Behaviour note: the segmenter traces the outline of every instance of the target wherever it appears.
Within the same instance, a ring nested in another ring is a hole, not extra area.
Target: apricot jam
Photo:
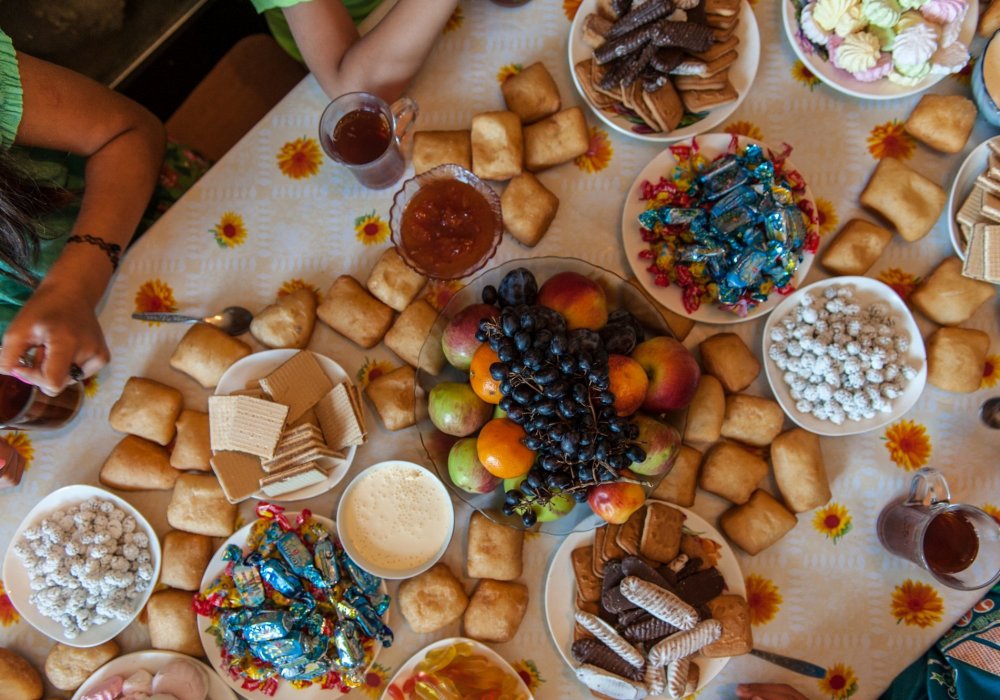
[[[472,271],[493,248],[496,225],[496,216],[487,199],[471,185],[454,179],[440,179],[426,184],[413,196],[403,213],[401,227],[401,244],[412,261],[428,276],[444,279],[459,277]]]

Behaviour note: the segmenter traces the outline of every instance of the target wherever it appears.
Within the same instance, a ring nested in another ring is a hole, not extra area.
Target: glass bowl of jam
[[[480,270],[495,253],[503,232],[500,199],[493,189],[471,172],[455,164],[444,164],[436,167],[406,181],[394,198],[390,213],[390,224],[392,240],[404,261],[413,269],[431,278],[440,279],[462,278]]]

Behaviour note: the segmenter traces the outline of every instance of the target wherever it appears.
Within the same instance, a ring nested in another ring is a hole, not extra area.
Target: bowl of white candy
[[[770,315],[764,330],[763,347],[766,375],[775,396],[787,415],[802,428],[819,435],[840,436],[872,431],[902,416],[916,403],[927,381],[926,353],[918,327],[902,299],[889,286],[868,277],[839,277],[816,282],[790,295]]]

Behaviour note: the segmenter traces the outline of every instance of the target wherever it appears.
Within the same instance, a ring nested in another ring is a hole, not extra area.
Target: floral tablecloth
[[[129,375],[146,375],[181,388],[189,407],[206,410],[207,393],[166,363],[184,328],[151,326],[129,319],[132,310],[210,311],[236,302],[255,309],[302,285],[320,294],[343,272],[363,280],[389,240],[388,219],[392,190],[374,192],[360,188],[346,171],[323,158],[315,137],[325,98],[312,78],[306,78],[131,249],[115,281],[100,317],[115,360],[86,386],[87,402],[75,423],[56,434],[7,432],[0,436],[22,451],[30,463],[21,487],[0,493],[0,545],[6,546],[22,516],[45,494],[68,483],[96,483],[99,467],[119,437],[107,426],[107,413]],[[986,304],[967,325],[987,331],[995,343],[980,391],[967,395],[949,394],[928,386],[917,405],[902,419],[881,430],[856,437],[821,440],[834,497],[826,507],[799,516],[800,525],[776,545],[755,557],[738,554],[746,580],[756,647],[804,659],[827,669],[823,680],[802,677],[750,656],[735,658],[700,697],[732,697],[733,684],[744,681],[787,681],[811,697],[872,698],[979,599],[979,593],[947,590],[918,568],[883,552],[873,526],[881,506],[905,488],[914,469],[931,464],[946,473],[956,498],[983,507],[1000,519],[1000,473],[995,464],[1000,435],[980,425],[976,411],[1000,379],[999,301]],[[842,223],[860,213],[857,196],[880,157],[896,156],[948,188],[964,156],[942,156],[913,141],[901,128],[917,97],[868,104],[837,94],[818,82],[795,57],[782,32],[779,2],[753,1],[763,48],[759,72],[749,97],[721,130],[794,146],[794,158],[816,195],[824,244]],[[421,105],[418,129],[467,129],[474,114],[504,107],[498,84],[510,73],[540,59],[554,76],[566,105],[582,103],[570,80],[565,42],[578,1],[539,0],[514,10],[480,0],[463,0],[410,93]],[[625,193],[637,173],[660,149],[610,132],[590,113],[591,147],[586,155],[539,176],[561,201],[556,221],[536,249],[527,249],[505,236],[496,260],[547,254],[573,255],[622,273],[628,269],[620,241],[620,214]],[[527,615],[514,641],[495,647],[518,668],[538,698],[579,698],[586,693],[561,660],[545,626],[541,587],[559,538],[535,534],[527,538],[523,581],[532,595]],[[896,237],[869,274],[890,284],[903,298],[951,250],[943,217],[930,236],[912,245]],[[365,352],[320,324],[309,347],[336,358],[361,384],[402,362],[382,346]],[[459,633],[457,624],[434,635],[414,635],[395,613],[396,643],[382,653],[359,694],[374,698],[405,659],[432,640]],[[426,462],[415,430],[389,433],[373,418],[370,440],[359,452],[351,472],[390,457]],[[52,643],[19,618],[0,588],[0,644],[22,651],[40,668]],[[734,330],[759,352],[763,321],[722,327],[696,326],[685,342],[690,348],[719,330]],[[167,493],[123,493],[164,533]],[[463,532],[470,513],[463,504],[457,510],[458,530],[445,559],[456,573],[463,572]],[[127,650],[146,648],[149,639],[140,617],[119,639]],[[722,500],[700,491],[693,509],[712,521],[726,508]],[[935,92],[969,94],[969,69],[936,85]],[[304,504],[320,514],[332,514],[343,485]],[[455,283],[431,283],[425,295],[440,307],[455,289]],[[981,120],[967,144],[966,152],[993,133]],[[769,393],[762,375],[750,392]],[[916,315],[925,337],[933,325]],[[252,517],[250,504],[243,504],[242,519]],[[809,280],[824,275],[817,264]]]

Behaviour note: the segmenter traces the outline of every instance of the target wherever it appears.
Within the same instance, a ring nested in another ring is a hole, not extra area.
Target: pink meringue
[[[82,696],[80,700],[114,700],[118,697],[122,690],[124,679],[120,676],[115,675],[106,679],[88,693]]]
[[[867,70],[852,73],[852,77],[861,82],[874,82],[887,77],[892,71],[892,58],[890,53],[883,52],[874,66]]]
[[[152,692],[152,682],[153,676],[147,670],[138,670],[127,678],[124,682],[122,690],[123,695],[134,695],[139,694],[149,696]]]
[[[205,700],[207,692],[207,684],[203,670],[192,663],[178,659],[166,665],[153,677],[152,688],[154,696],[162,694],[169,694],[180,700]]]
[[[920,12],[925,19],[940,24],[946,24],[964,16],[968,9],[968,4],[966,0],[928,0],[928,2],[920,7]]]

